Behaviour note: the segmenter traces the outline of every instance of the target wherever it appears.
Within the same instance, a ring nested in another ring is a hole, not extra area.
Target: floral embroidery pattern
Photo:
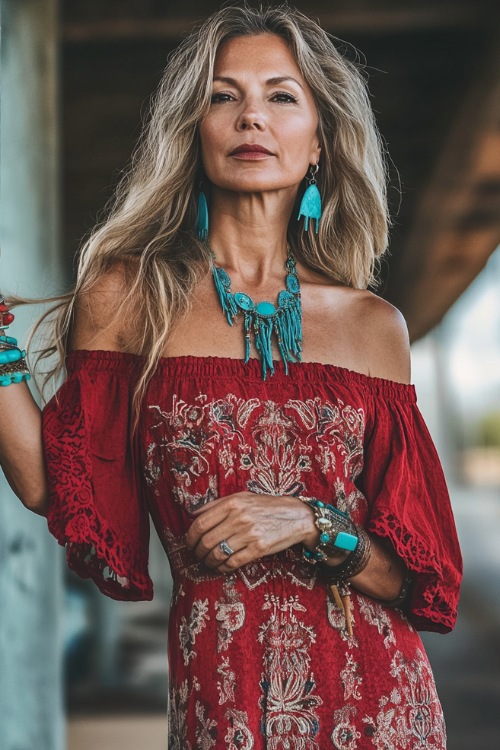
[[[187,740],[187,709],[189,698],[189,691],[187,679],[180,683],[178,687],[174,684],[170,683],[169,688],[168,713],[168,750],[191,750],[191,745]]]
[[[309,647],[315,640],[314,630],[297,619],[296,612],[305,612],[306,608],[299,603],[297,596],[291,596],[283,601],[278,597],[266,593],[263,610],[271,610],[270,619],[260,627],[259,642],[265,645],[264,660],[264,668],[261,681],[262,695],[259,702],[263,712],[261,730],[266,740],[266,746],[275,750],[289,748],[319,750],[319,746],[314,739],[319,729],[319,720],[315,709],[322,704],[321,698],[314,694],[315,682],[310,667]]]
[[[252,750],[254,747],[254,738],[248,726],[248,717],[246,712],[230,708],[226,711],[225,716],[229,722],[229,726],[225,738],[226,746],[227,750]]]
[[[380,710],[375,719],[367,716],[362,719],[365,724],[365,735],[371,737],[373,745],[379,750],[390,748],[421,750],[441,750],[445,745],[446,733],[443,715],[435,689],[429,664],[422,651],[417,650],[415,658],[410,661],[398,650],[392,659],[390,671],[391,675],[396,678],[398,686],[393,689],[390,695],[383,695],[379,700]]]
[[[209,618],[208,611],[209,602],[207,598],[204,601],[196,599],[193,603],[191,613],[188,621],[183,615],[179,630],[179,641],[185,665],[189,665],[189,662],[196,654],[193,648],[197,636],[202,630],[206,622]]]
[[[177,399],[174,394],[171,412],[166,412],[158,406],[150,406],[149,408],[156,418],[149,427],[152,434],[159,433],[158,442],[151,442],[148,447],[145,474],[146,481],[158,493],[157,483],[162,474],[165,456],[168,456],[169,469],[174,479],[173,487],[177,494],[179,502],[185,502],[187,509],[191,512],[217,496],[217,487],[214,483],[214,478],[209,479],[207,489],[203,494],[197,493],[192,494],[188,491],[195,479],[207,473],[209,468],[208,455],[212,454],[218,435],[213,431],[207,430],[205,423],[206,410],[199,404],[191,405]]]
[[[243,603],[238,600],[238,596],[233,577],[226,577],[224,584],[224,590],[226,597],[215,602],[218,638],[217,649],[219,653],[227,649],[232,640],[232,633],[243,626],[245,618],[245,609]]]
[[[217,723],[216,721],[206,716],[206,707],[198,700],[196,703],[196,714],[197,722],[196,735],[197,741],[196,748],[200,750],[209,750],[216,745],[217,733],[216,729]]]
[[[222,662],[217,669],[217,673],[222,676],[222,682],[217,679],[217,687],[219,694],[219,705],[229,702],[234,702],[235,700],[234,692],[236,684],[236,676],[234,671],[230,669],[229,657],[223,657]]]
[[[346,705],[334,712],[334,727],[331,738],[335,750],[355,750],[358,748],[357,741],[361,737],[361,733],[357,731],[355,726],[352,721],[352,717],[357,714],[357,710],[354,706]]]
[[[315,398],[303,402],[292,399],[282,405],[270,400],[262,402],[254,398],[246,400],[229,393],[225,398],[210,402],[200,394],[191,405],[173,395],[171,411],[167,411],[156,405],[148,407],[154,416],[149,429],[152,438],[148,446],[145,473],[146,480],[156,493],[160,479],[166,468],[172,475],[172,490],[177,501],[190,513],[218,496],[217,463],[222,468],[224,480],[236,473],[247,474],[245,485],[250,492],[275,495],[297,495],[306,491],[305,476],[312,471],[313,452],[323,474],[331,477],[340,464],[344,478],[352,482],[360,473],[363,463],[364,412],[340,401],[333,403]],[[354,489],[347,503],[356,506],[364,496]]]
[[[396,644],[395,636],[392,627],[390,618],[385,609],[379,604],[373,600],[368,598],[360,598],[360,610],[367,622],[376,627],[379,634],[384,636],[384,644],[386,648]]]
[[[341,460],[344,476],[352,480],[357,477],[363,467],[363,450],[362,441],[365,425],[364,413],[362,409],[357,410],[349,404],[345,405],[343,401],[339,399],[337,404],[322,401],[318,398],[301,401],[290,400],[287,405],[294,407],[301,416],[303,424],[310,432],[309,439],[314,437],[319,446],[329,445],[333,441],[337,447]],[[325,452],[319,450],[319,463],[325,462]]]
[[[358,667],[351,654],[347,653],[346,657],[347,657],[346,665],[340,673],[340,676],[343,688],[344,700],[347,701],[351,698],[358,700],[363,700],[359,690],[362,682],[362,678],[359,673]]]

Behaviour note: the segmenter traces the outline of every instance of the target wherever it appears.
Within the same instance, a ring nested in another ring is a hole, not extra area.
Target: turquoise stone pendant
[[[262,363],[262,376],[265,381],[268,371],[274,375],[274,365],[272,355],[272,341],[273,333],[277,338],[278,347],[285,367],[285,373],[288,374],[288,362],[296,362],[301,360],[302,342],[302,316],[300,298],[300,284],[296,271],[296,261],[289,252],[286,263],[286,288],[279,293],[276,305],[268,301],[261,301],[256,305],[250,296],[242,292],[230,293],[231,280],[225,271],[214,264],[215,256],[211,250],[211,267],[215,286],[223,311],[227,318],[229,324],[233,325],[233,319],[242,311],[244,318],[245,364],[250,360],[250,338],[253,331],[255,345]]]

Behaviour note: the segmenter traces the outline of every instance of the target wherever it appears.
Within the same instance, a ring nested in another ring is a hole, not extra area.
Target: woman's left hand
[[[314,523],[314,514],[310,507],[296,497],[264,495],[243,491],[210,502],[193,513],[197,517],[190,527],[186,537],[186,543],[206,565],[221,572],[229,572],[259,558],[279,552],[300,542],[312,548],[317,542],[319,535]],[[229,556],[222,551],[219,545],[224,539],[234,552]]]

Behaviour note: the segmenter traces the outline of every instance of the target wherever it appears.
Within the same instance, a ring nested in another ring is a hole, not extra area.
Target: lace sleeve
[[[50,501],[50,507],[47,519],[49,530],[66,549],[68,566],[83,578],[92,578],[103,593],[112,598],[122,600],[142,600],[153,598],[153,588],[148,572],[149,518],[141,486],[136,474],[137,454],[136,440],[130,437],[130,389],[131,373],[127,371],[127,364],[94,356],[97,352],[75,352],[68,357],[68,378],[43,411],[43,437]]]
[[[462,574],[462,560],[448,491],[442,467],[436,449],[417,404],[414,389],[408,389],[408,397],[391,400],[374,399],[371,413],[367,421],[364,468],[359,478],[359,485],[370,503],[370,515],[367,530],[388,540],[415,576],[411,599],[406,608],[407,615],[417,629],[449,633],[456,621],[459,591]]]

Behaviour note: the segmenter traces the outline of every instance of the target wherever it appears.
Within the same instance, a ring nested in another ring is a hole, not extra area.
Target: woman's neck
[[[209,243],[215,254],[217,264],[225,268],[228,273],[257,286],[263,284],[268,278],[278,274],[282,276],[287,253],[287,229],[294,196],[270,194],[242,194],[226,193],[222,196],[217,190],[212,196],[210,211],[210,220]]]

